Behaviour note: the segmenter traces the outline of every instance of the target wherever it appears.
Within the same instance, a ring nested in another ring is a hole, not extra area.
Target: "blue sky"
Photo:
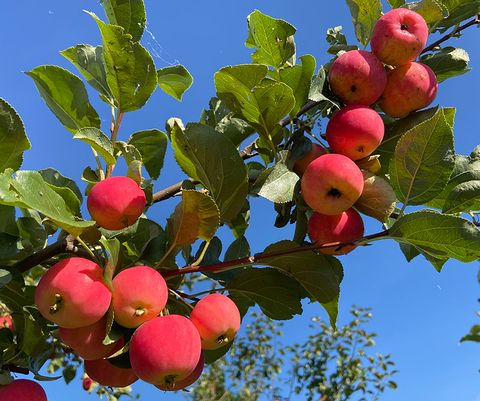
[[[459,344],[459,340],[475,321],[479,289],[476,279],[478,264],[463,264],[453,261],[448,262],[440,275],[421,257],[407,265],[395,242],[379,242],[342,258],[345,274],[341,295],[339,323],[348,319],[348,310],[352,304],[373,307],[374,318],[369,328],[378,333],[378,352],[392,354],[400,373],[396,376],[400,389],[384,394],[382,401],[428,400],[443,401],[480,401],[480,347],[475,344]],[[243,45],[247,35],[246,16],[256,8],[267,14],[287,20],[297,28],[296,41],[298,55],[309,53],[315,56],[319,65],[327,61],[325,34],[328,27],[343,25],[350,42],[354,41],[348,9],[343,1],[252,1],[165,2],[146,0],[149,32],[144,35],[143,44],[154,54],[157,68],[179,63],[186,66],[195,78],[194,84],[181,104],[157,90],[143,110],[125,115],[119,138],[125,139],[136,130],[151,128],[163,128],[165,120],[174,115],[186,121],[197,121],[202,110],[214,94],[213,73],[223,66],[250,62],[250,50]],[[99,44],[100,38],[94,22],[81,9],[89,9],[103,18],[103,12],[97,0],[54,0],[42,1],[13,0],[3,1],[0,14],[1,60],[0,67],[0,95],[15,107],[24,120],[33,148],[25,154],[24,169],[55,168],[78,181],[85,166],[95,164],[85,143],[71,141],[71,134],[63,128],[40,99],[30,78],[21,73],[42,64],[57,64],[74,71],[58,52],[78,43]],[[472,73],[442,83],[436,102],[443,106],[458,107],[455,128],[457,153],[468,154],[478,143],[478,106],[480,53],[477,30],[473,27],[460,40],[454,39],[450,42],[470,52]],[[254,251],[262,250],[266,245],[291,236],[290,229],[273,229],[274,215],[272,205],[256,198],[252,203],[252,224],[246,233]],[[67,396],[72,401],[94,399],[84,393],[77,381],[67,388],[62,381],[44,384],[50,401],[61,401]],[[311,315],[325,314],[318,305],[305,305],[305,314],[285,324],[286,341],[299,341]],[[169,150],[164,170],[155,185],[158,190],[182,178]],[[182,397],[161,393],[145,384],[136,384],[135,389],[141,393],[144,401],[153,399],[176,400]],[[164,224],[176,201],[167,201],[150,209],[149,216]],[[108,126],[109,109],[90,91],[90,99]],[[372,233],[380,229],[378,222],[368,221],[367,230]],[[225,231],[223,237],[227,243],[232,236]]]

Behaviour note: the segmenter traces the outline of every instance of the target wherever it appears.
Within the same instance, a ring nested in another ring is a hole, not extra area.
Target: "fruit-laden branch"
[[[308,251],[312,251],[324,249],[332,249],[339,250],[346,246],[355,245],[368,245],[369,241],[386,238],[389,234],[388,229],[380,232],[363,237],[355,241],[345,242],[337,242],[319,245],[315,244],[304,246],[299,246],[294,248],[273,252],[258,253],[254,255],[209,265],[200,265],[194,266],[190,265],[181,269],[160,272],[165,278],[198,272],[204,272],[217,273],[234,268],[242,267],[255,264],[270,258],[289,255]]]

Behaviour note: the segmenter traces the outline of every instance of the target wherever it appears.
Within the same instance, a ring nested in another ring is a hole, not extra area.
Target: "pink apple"
[[[337,215],[324,215],[315,212],[310,218],[308,226],[308,231],[310,239],[320,245],[338,242],[343,242],[347,243],[363,237],[364,231],[364,226],[363,221],[358,212],[351,208]],[[343,255],[348,253],[355,249],[357,245],[348,245],[340,247],[320,249],[320,252],[333,255]]]
[[[378,113],[369,107],[361,105],[349,105],[336,112],[330,120],[327,126],[326,134],[327,140],[333,153],[343,154],[353,160],[358,160],[369,156],[382,142],[384,135],[384,124],[382,119]]]
[[[41,386],[37,383],[31,380],[25,379],[18,379],[5,386],[0,387],[0,401],[47,401],[47,397],[45,392]]]
[[[204,365],[204,354],[202,353],[199,361],[193,372],[188,376],[184,379],[176,382],[174,388],[170,388],[164,385],[157,385],[156,387],[163,391],[182,390],[196,382],[201,375],[203,371]]]
[[[113,280],[113,299],[112,303],[116,322],[125,327],[130,328],[135,328],[159,315],[166,305],[168,298],[168,288],[165,281],[159,272],[152,268],[147,266],[136,266],[124,270],[117,274]]]
[[[318,213],[332,215],[339,214],[353,206],[360,196],[363,190],[364,181],[362,173],[358,166],[350,159],[344,155],[336,154],[327,154],[319,157],[309,164],[303,175],[301,182],[301,189],[304,200],[312,209]]]
[[[428,27],[423,17],[414,11],[404,8],[397,8],[383,15],[377,22],[374,28],[371,39],[371,44],[372,52],[384,63],[395,66],[399,66],[415,60],[420,54],[425,47],[429,32]]]
[[[372,53],[362,50],[352,50],[342,54],[336,59],[331,66],[329,72],[329,81],[332,91],[346,104],[359,104],[368,106],[376,102],[383,92],[387,81],[387,75],[383,65]]]
[[[0,316],[0,329],[2,328],[6,328],[10,330],[13,333],[15,330],[15,325],[11,315],[3,315],[5,316]]]
[[[202,340],[202,348],[208,350],[213,350],[221,347],[232,341],[240,328],[241,318],[240,313],[235,303],[225,295],[215,293],[210,294],[198,301],[191,313],[190,319],[197,329]]]
[[[100,359],[96,360],[88,360],[84,361],[85,373],[94,381],[104,386],[111,387],[117,387],[121,388],[129,386],[138,380],[138,378],[135,374],[132,369],[128,369],[120,368],[115,366],[105,359]]]
[[[71,257],[60,261],[48,269],[41,278],[35,291],[35,302],[41,314],[48,320],[65,328],[76,328],[90,325],[100,320],[108,310],[111,300],[111,293],[103,279],[103,271],[97,264],[90,260],[78,257]]]
[[[155,318],[144,323],[134,332],[130,342],[130,360],[132,368],[139,378],[149,383],[160,386],[175,389],[176,383],[185,379],[193,372],[199,361],[201,352],[201,341],[199,333],[191,321],[183,316],[172,314]]]
[[[308,165],[309,164],[318,157],[327,153],[327,150],[321,145],[312,142],[312,147],[310,151],[301,158],[295,161],[293,169],[297,174],[301,176],[305,170]]]
[[[428,66],[417,62],[413,62],[395,68],[388,73],[388,82],[379,104],[382,110],[391,117],[397,117],[401,118],[406,116],[413,111],[421,109],[431,104],[436,96],[438,88],[438,83],[435,74]]]
[[[109,230],[120,230],[135,223],[144,210],[146,205],[146,198],[144,192],[135,181],[128,177],[120,176],[114,176],[101,181],[93,186],[88,196],[87,203],[87,207],[92,218],[102,227]]]

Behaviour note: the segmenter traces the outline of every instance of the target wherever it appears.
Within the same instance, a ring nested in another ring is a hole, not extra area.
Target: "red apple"
[[[379,104],[382,110],[391,117],[404,117],[413,111],[426,107],[432,103],[436,96],[438,88],[438,83],[435,74],[428,66],[417,62],[413,62],[395,68],[388,73],[388,82]]]
[[[326,136],[332,152],[342,154],[353,160],[360,160],[370,155],[381,143],[383,139],[385,130],[383,121],[379,114],[371,108],[361,105],[349,105],[336,112],[332,117],[327,125]]]
[[[109,345],[104,345],[103,341],[106,335],[107,319],[105,315],[105,317],[94,323],[88,326],[71,329],[59,327],[59,335],[62,342],[71,348],[75,354],[86,360],[94,360],[106,357],[111,355],[120,349],[125,344],[123,339]]]
[[[104,386],[111,387],[118,387],[120,388],[129,386],[138,380],[138,378],[135,374],[132,369],[128,369],[120,368],[115,366],[105,359],[100,359],[96,360],[88,360],[84,361],[85,373],[94,381]]]
[[[73,257],[62,260],[51,267],[41,278],[35,291],[35,302],[41,314],[47,319],[65,328],[76,328],[90,325],[101,319],[108,310],[111,300],[111,292],[105,284],[103,278],[103,271],[97,264],[90,260],[77,257]]]
[[[3,328],[11,329],[9,330],[13,333],[15,330],[15,325],[11,315],[3,315],[5,316],[0,316],[0,329]]]
[[[82,387],[85,391],[89,391],[91,388],[93,384],[93,380],[90,377],[86,376],[85,376],[82,381]]]
[[[425,47],[429,32],[428,27],[423,17],[414,11],[404,8],[397,8],[383,15],[377,22],[372,33],[371,42],[372,52],[384,63],[395,66],[403,65],[416,59]]]
[[[383,65],[372,53],[362,50],[352,50],[342,54],[336,59],[331,66],[329,72],[329,82],[332,90],[345,104],[354,104],[371,105],[380,97],[384,90],[387,80],[387,75]]]
[[[88,196],[87,203],[87,207],[92,218],[102,227],[109,230],[120,230],[133,224],[144,211],[146,204],[146,198],[144,192],[135,181],[128,177],[120,176],[108,178],[99,182],[93,186]]]
[[[172,389],[176,389],[176,383],[186,379],[193,371],[199,362],[201,351],[201,341],[199,333],[191,321],[183,316],[173,314],[155,318],[142,324],[133,335],[130,342],[130,360],[132,368],[140,379],[152,384]]]
[[[302,177],[301,184],[301,189],[304,200],[312,209],[318,213],[332,215],[339,214],[353,206],[360,196],[363,190],[364,181],[362,173],[358,166],[350,159],[344,155],[336,154],[326,154],[318,158],[309,164]]]
[[[125,327],[130,328],[135,328],[139,326],[143,323],[156,317],[164,308],[168,299],[168,288],[165,281],[159,272],[152,268],[147,266],[135,266],[122,271],[113,278],[113,299],[112,303],[116,322]]]
[[[196,382],[202,373],[204,366],[204,355],[205,354],[201,353],[200,359],[197,364],[197,365],[192,373],[184,379],[175,383],[175,385],[173,389],[163,385],[157,385],[156,387],[163,391],[182,390]]]
[[[350,209],[337,215],[324,215],[315,212],[310,218],[308,226],[308,231],[310,239],[320,245],[338,242],[347,242],[354,241],[362,237],[364,233],[364,225],[360,214],[353,209]],[[332,255],[343,255],[348,253],[355,249],[357,245],[347,245],[340,248],[336,247],[320,249],[320,252]]]
[[[47,397],[45,392],[41,386],[37,383],[31,380],[25,379],[19,379],[15,380],[9,384],[0,388],[0,401],[47,401]]]
[[[240,313],[236,305],[231,299],[224,295],[215,293],[210,294],[198,301],[191,313],[190,319],[197,329],[200,335],[202,342],[202,348],[208,350],[212,350],[220,348],[233,340],[240,327],[241,319]]]
[[[321,145],[312,142],[312,147],[310,151],[301,158],[295,161],[293,169],[297,174],[301,176],[305,170],[308,165],[309,164],[318,157],[327,153],[327,150]]]

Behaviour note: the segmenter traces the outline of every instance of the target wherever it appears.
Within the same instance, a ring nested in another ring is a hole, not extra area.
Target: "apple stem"
[[[63,298],[62,298],[61,294],[56,293],[55,296],[55,302],[51,307],[50,305],[49,312],[50,314],[54,314],[58,312],[62,306],[63,302]]]

